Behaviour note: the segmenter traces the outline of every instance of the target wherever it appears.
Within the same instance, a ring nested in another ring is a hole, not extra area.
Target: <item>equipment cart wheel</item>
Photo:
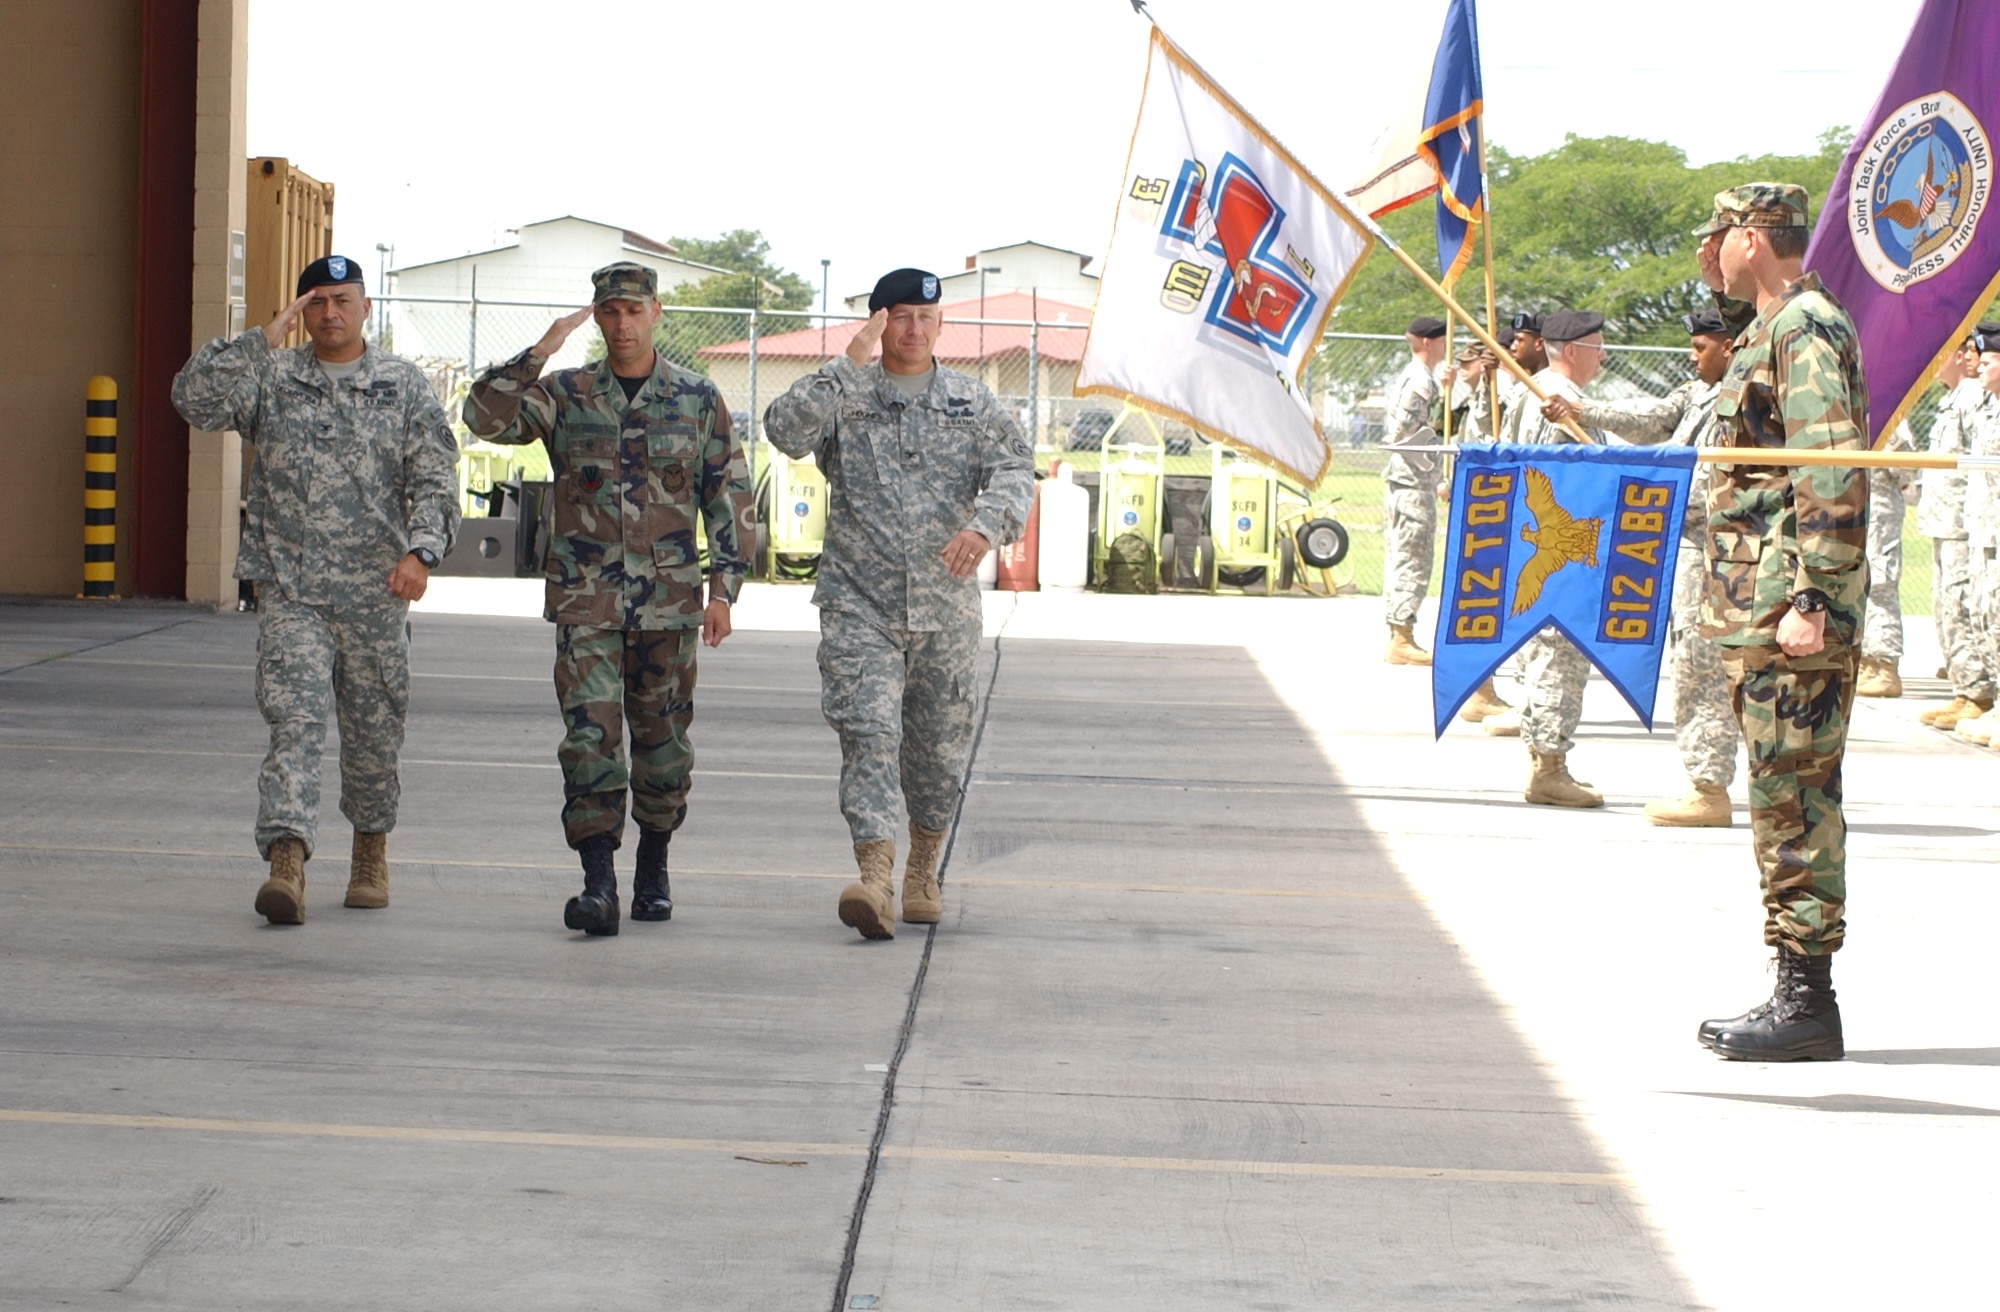
[[[1175,589],[1178,585],[1178,578],[1176,566],[1176,541],[1174,533],[1169,532],[1161,534],[1159,550],[1159,586],[1163,589]]]
[[[1275,584],[1269,591],[1269,596],[1288,592],[1292,589],[1297,573],[1297,553],[1293,541],[1289,538],[1281,535],[1278,540],[1278,563]]]
[[[1335,519],[1321,517],[1299,526],[1294,535],[1298,555],[1310,568],[1329,569],[1341,563],[1348,553],[1350,544],[1348,531]]]
[[[1197,540],[1195,569],[1197,583],[1205,591],[1212,593],[1216,590],[1217,574],[1213,541],[1209,536],[1203,535]]]

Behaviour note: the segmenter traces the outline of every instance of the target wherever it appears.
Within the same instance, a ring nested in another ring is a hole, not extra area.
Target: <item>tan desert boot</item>
[[[1918,718],[1919,722],[1927,726],[1934,726],[1947,717],[1955,724],[1957,718],[1969,708],[1971,704],[1967,698],[1957,696],[1949,703],[1921,713]]]
[[[356,831],[353,836],[351,871],[344,903],[347,908],[380,909],[388,905],[386,853],[386,833],[368,833]]]
[[[1469,697],[1458,712],[1458,719],[1470,723],[1480,723],[1512,709],[1510,705],[1502,700],[1495,689],[1492,681],[1489,677]]]
[[[269,849],[270,875],[258,891],[255,900],[255,911],[273,924],[299,925],[304,922],[305,849],[301,839],[281,838],[273,841]]]
[[[895,852],[893,840],[869,840],[854,846],[855,858],[861,874],[860,881],[849,885],[841,892],[837,912],[842,923],[857,929],[867,939],[892,939],[894,934],[894,906],[893,871]]]
[[[1487,735],[1505,737],[1519,737],[1521,733],[1521,714],[1519,709],[1510,706],[1503,710],[1489,715],[1481,722],[1482,729]]]
[[[1992,711],[1988,710],[1978,716],[1965,718],[1958,721],[1954,730],[1957,736],[1980,746],[1990,746],[1996,728],[2000,728]]]
[[[1524,792],[1524,798],[1528,803],[1582,809],[1601,807],[1604,803],[1601,795],[1582,786],[1571,777],[1566,765],[1566,756],[1562,754],[1543,754],[1531,751],[1533,766],[1530,780]]]
[[[1900,698],[1904,692],[1898,669],[1894,662],[1875,658],[1863,658],[1856,688],[1856,696],[1875,698]]]
[[[1665,827],[1732,827],[1731,803],[1726,789],[1719,785],[1695,780],[1690,792],[1684,798],[1656,800],[1645,805],[1644,814],[1649,823]]]
[[[1953,707],[1948,707],[1930,722],[1931,726],[1945,732],[1954,732],[1957,724],[1980,717],[1992,709],[1991,703],[1969,698],[1958,698]]]
[[[922,829],[912,821],[909,826],[910,848],[907,858],[902,891],[902,919],[906,924],[937,924],[941,918],[941,893],[936,872],[947,832]]]
[[[1393,665],[1428,666],[1432,664],[1432,655],[1416,644],[1411,625],[1389,625],[1390,635],[1384,657],[1385,662]]]

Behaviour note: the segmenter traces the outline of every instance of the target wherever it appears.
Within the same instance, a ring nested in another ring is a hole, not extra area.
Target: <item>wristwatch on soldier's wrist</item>
[[[435,569],[439,563],[439,558],[436,553],[425,547],[413,547],[407,554],[414,557],[427,569]]]
[[[1790,602],[1793,609],[1800,614],[1808,614],[1824,612],[1828,609],[1829,599],[1824,592],[1816,588],[1805,588],[1792,595]]]

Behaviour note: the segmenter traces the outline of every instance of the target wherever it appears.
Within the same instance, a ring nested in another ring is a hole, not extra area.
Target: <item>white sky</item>
[[[248,142],[251,155],[279,155],[336,187],[335,249],[377,269],[376,243],[394,243],[399,264],[446,257],[508,241],[505,229],[571,212],[662,238],[761,228],[778,263],[818,283],[821,259],[831,259],[832,298],[867,290],[882,271],[907,263],[951,273],[976,249],[1027,239],[1098,254],[1107,237],[1142,80],[1147,25],[1124,0],[853,0],[811,4],[785,0],[571,0],[555,5],[514,0],[351,0],[337,7],[251,0]],[[1885,80],[1920,0],[1836,0],[1701,8],[1649,0],[1562,4],[1485,0],[1479,13],[1490,139],[1520,154],[1543,151],[1570,133],[1670,140],[1698,163],[1772,152],[1805,153],[1828,125],[1859,125]],[[1317,174],[1337,188],[1354,181],[1389,113],[1429,71],[1445,0],[1152,0],[1151,11],[1178,42]],[[352,57],[324,59],[328,42]]]

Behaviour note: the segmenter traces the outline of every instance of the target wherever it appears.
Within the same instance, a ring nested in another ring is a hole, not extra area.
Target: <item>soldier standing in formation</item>
[[[1482,352],[1468,373],[1469,401],[1464,436],[1467,441],[1489,441],[1506,427],[1507,417],[1527,394],[1526,384],[1509,370],[1497,382],[1500,412],[1497,418],[1492,414],[1492,399],[1483,379],[1498,368],[1498,363],[1489,352]],[[1542,335],[1542,315],[1522,311],[1514,315],[1509,325],[1502,328],[1495,338],[1531,376],[1548,367],[1547,343]]]
[[[1521,710],[1489,717],[1482,726],[1490,735],[1524,737],[1531,757],[1531,771],[1523,799],[1532,804],[1591,809],[1604,805],[1601,795],[1572,778],[1567,765],[1589,672],[1588,661],[1565,636],[1546,627],[1522,647],[1525,703]],[[1544,395],[1581,404],[1585,388],[1600,374],[1603,358],[1602,315],[1591,311],[1563,311],[1543,316],[1539,325],[1548,353],[1548,365],[1533,378]],[[1501,440],[1534,444],[1565,444],[1576,440],[1568,429],[1548,419],[1542,410],[1517,400],[1505,414]],[[1606,434],[1590,429],[1592,441],[1603,443]]]
[[[1903,628],[1900,601],[1900,582],[1902,570],[1902,537],[1909,496],[1915,486],[1915,470],[1882,468],[1869,471],[1870,515],[1867,551],[1871,584],[1855,695],[1874,698],[1900,698],[1903,691],[1899,667],[1903,649]],[[1882,449],[1893,452],[1915,451],[1914,437],[1906,423],[1900,423]]]
[[[1409,323],[1405,339],[1411,356],[1394,382],[1385,417],[1382,445],[1387,453],[1383,468],[1384,608],[1389,634],[1384,660],[1391,665],[1430,666],[1431,654],[1416,643],[1412,630],[1426,592],[1434,561],[1442,457],[1434,453],[1397,454],[1395,447],[1438,444],[1431,417],[1441,395],[1437,372],[1447,350],[1447,325],[1437,318],[1419,317]]]
[[[845,349],[772,403],[764,419],[770,442],[794,459],[812,455],[827,482],[827,528],[814,599],[821,612],[820,664],[824,714],[842,744],[840,798],[861,878],[839,894],[838,917],[869,939],[893,938],[895,833],[899,797],[907,810],[910,847],[903,882],[902,919],[932,925],[942,917],[937,862],[959,803],[976,725],[976,657],[982,633],[982,609],[975,573],[986,551],[1015,541],[1024,527],[1034,492],[1033,450],[1011,417],[981,382],[937,365],[933,351],[942,326],[937,276],[901,268],[881,278],[870,297],[871,317]],[[869,361],[879,341],[883,358]]]
[[[1711,477],[1708,525],[1709,582],[1702,631],[1721,645],[1748,754],[1753,838],[1766,912],[1764,940],[1777,951],[1777,979],[1771,999],[1740,1016],[1701,1023],[1697,1038],[1723,1058],[1756,1060],[1839,1059],[1845,1051],[1830,963],[1844,936],[1845,867],[1842,769],[1867,598],[1868,478],[1850,466],[1718,465]],[[1717,194],[1712,221],[1697,230],[1702,278],[1721,296],[1754,304],[1755,318],[1739,337],[1715,406],[1722,447],[1857,451],[1866,449],[1868,404],[1856,329],[1843,307],[1801,266],[1809,234],[1807,196],[1798,186],[1757,182]]]
[[[456,441],[429,384],[413,364],[366,344],[362,331],[371,307],[358,262],[332,255],[309,264],[296,282],[297,299],[265,327],[203,345],[173,381],[172,403],[188,422],[201,429],[238,432],[254,446],[235,577],[255,584],[259,615],[257,699],[270,728],[270,746],[260,771],[256,844],[271,869],[253,904],[273,924],[303,924],[305,865],[315,850],[322,755],[330,710],[340,727],[341,811],[355,827],[346,907],[379,908],[388,905],[386,835],[395,825],[400,792],[398,765],[408,706],[408,605],[426,591],[429,572],[448,550],[459,521]],[[311,344],[280,349],[293,323],[302,320]]]
[[[1675,738],[1693,787],[1685,797],[1649,802],[1644,815],[1654,825],[1677,827],[1729,827],[1733,821],[1728,791],[1733,781],[1740,738],[1720,649],[1698,629],[1707,572],[1704,551],[1709,465],[1697,464],[1692,476],[1677,558],[1670,624],[1670,663],[1674,693]],[[1733,349],[1734,336],[1716,309],[1682,317],[1690,338],[1690,359],[1697,375],[1662,398],[1611,402],[1573,401],[1553,396],[1543,409],[1557,423],[1566,419],[1613,432],[1634,445],[1714,446],[1714,404]]]
[[[1954,697],[1948,705],[1922,713],[1919,721],[1949,733],[1962,720],[1976,718],[1993,709],[1996,690],[1995,654],[1991,634],[1972,617],[1973,564],[1967,542],[1968,471],[1957,469],[1923,470],[1918,513],[1919,530],[1933,540],[1933,618],[1945,666],[1939,676],[1950,680]],[[1930,432],[1929,451],[1938,454],[1967,455],[1982,412],[2000,408],[2000,401],[1987,392],[1976,376],[1979,354],[1971,337],[1938,368],[1938,382],[1947,392]],[[1980,331],[1992,328],[2000,336],[2000,324],[1981,324]]]
[[[553,521],[546,568],[545,618],[556,624],[555,690],[567,732],[557,752],[564,776],[563,829],[583,868],[583,891],[565,904],[564,925],[596,937],[618,934],[620,914],[614,858],[625,829],[628,790],[640,833],[630,908],[633,920],[664,921],[672,915],[666,849],[685,816],[693,759],[688,737],[696,679],[696,637],[715,647],[731,633],[730,610],[746,574],[751,501],[745,458],[718,390],[706,378],[668,362],[654,347],[653,331],[661,312],[653,270],[619,262],[594,272],[592,305],[558,320],[535,346],[485,371],[471,386],[462,414],[474,438],[503,444],[543,441],[551,462]],[[596,319],[608,353],[597,365],[540,376],[547,362],[587,317]],[[706,529],[710,563],[706,604],[695,530],[697,515]]]
[[[1992,468],[1967,471],[1965,520],[1972,575],[1971,620],[1990,652],[1994,644],[1995,626],[2000,623],[2000,479]],[[1969,454],[2000,457],[2000,335],[1981,332],[1973,337],[1976,378],[1985,396],[1980,406],[1969,414],[1967,444]],[[1981,746],[1991,746],[2000,732],[2000,709],[1990,709],[1975,717],[1958,719],[1954,729],[1958,736]]]

